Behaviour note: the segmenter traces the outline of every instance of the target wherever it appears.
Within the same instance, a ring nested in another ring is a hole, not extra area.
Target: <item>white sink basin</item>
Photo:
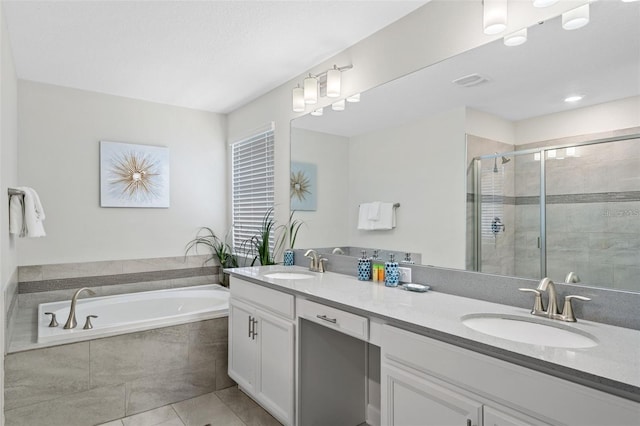
[[[563,324],[549,324],[544,320],[516,316],[493,314],[472,314],[461,317],[464,326],[482,333],[507,340],[541,346],[576,349],[593,347],[598,345],[598,341],[591,335],[580,330],[573,329]]]
[[[296,280],[313,278],[315,276],[308,274],[293,272],[274,272],[272,273],[268,273],[264,275],[267,278],[277,279],[290,280]]]

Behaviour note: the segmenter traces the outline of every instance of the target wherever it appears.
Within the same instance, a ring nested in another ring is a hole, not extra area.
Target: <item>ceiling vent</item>
[[[464,87],[472,87],[489,81],[489,79],[481,75],[477,74],[469,74],[471,75],[464,76],[452,81],[455,84]]]

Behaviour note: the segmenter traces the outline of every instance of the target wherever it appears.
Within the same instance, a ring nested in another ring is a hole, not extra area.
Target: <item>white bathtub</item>
[[[227,316],[229,293],[227,289],[217,284],[98,297],[89,297],[85,291],[77,301],[76,310],[77,328],[67,330],[63,328],[69,314],[70,300],[40,304],[38,310],[38,343],[61,343],[86,340],[190,322]],[[93,329],[83,330],[87,315],[97,315],[97,318],[92,319]],[[55,312],[59,327],[49,327],[50,316],[44,312]]]

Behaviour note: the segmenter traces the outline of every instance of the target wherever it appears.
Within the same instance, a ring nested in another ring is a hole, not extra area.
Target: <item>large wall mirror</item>
[[[417,253],[422,264],[531,278],[547,275],[562,283],[571,271],[570,280],[586,285],[640,292],[640,198],[640,2],[591,2],[591,23],[572,31],[562,30],[560,16],[529,28],[527,43],[509,48],[498,40],[360,94],[360,102],[348,102],[342,112],[325,107],[321,115],[306,115],[291,122],[291,180],[301,179],[310,191],[308,200],[294,202],[295,216],[308,224],[299,236],[297,247],[365,247]],[[358,230],[359,205],[375,201],[398,203],[395,228],[389,230]],[[569,96],[583,97],[566,103]]]

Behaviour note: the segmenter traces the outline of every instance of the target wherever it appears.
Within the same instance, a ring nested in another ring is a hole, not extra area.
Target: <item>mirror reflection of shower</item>
[[[499,171],[497,161],[498,156],[498,152],[495,152],[496,157],[494,159],[494,166],[493,171],[494,173],[498,173]],[[503,165],[511,161],[511,159],[504,156],[501,156],[501,165]]]

